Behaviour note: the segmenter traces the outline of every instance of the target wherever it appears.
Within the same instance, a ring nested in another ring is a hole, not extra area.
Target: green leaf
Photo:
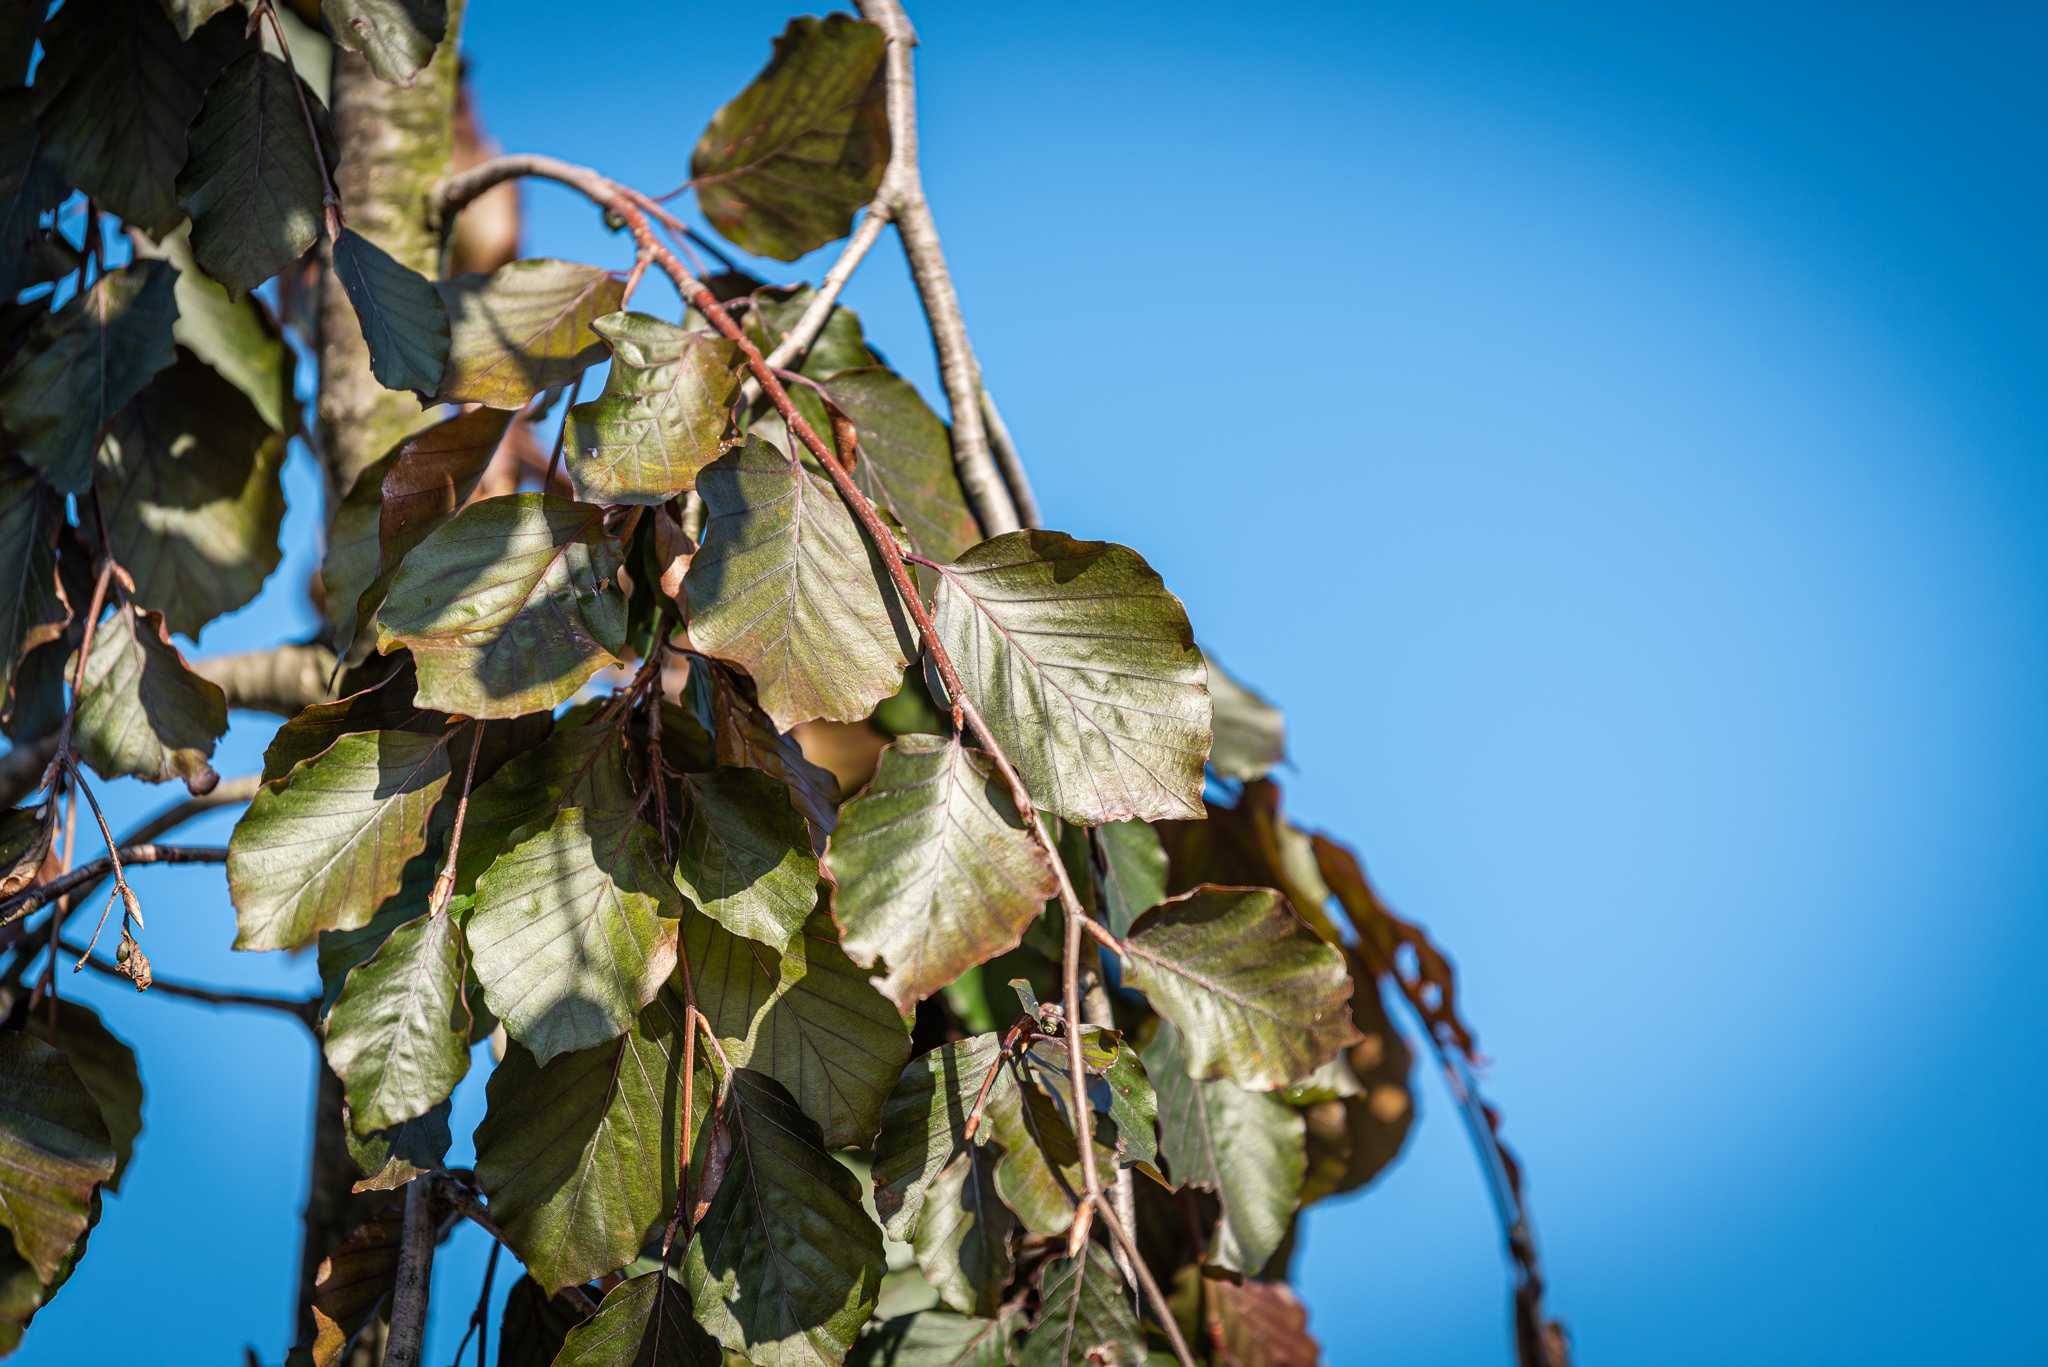
[[[228,67],[207,91],[205,102],[190,130],[190,156],[177,178],[178,205],[192,218],[191,243],[197,263],[234,296],[244,294],[291,265],[314,245],[322,233],[325,186],[323,167],[332,162],[323,112],[290,66],[265,51],[251,51]],[[313,111],[321,141],[316,144],[300,99]]]
[[[1110,930],[1120,938],[1128,933],[1139,914],[1167,898],[1168,860],[1157,833],[1142,821],[1113,822],[1094,829],[1093,843],[1100,852],[1094,881],[1099,885],[1089,899]]]
[[[883,64],[886,42],[881,29],[841,14],[793,19],[775,44],[769,63],[737,97],[718,111],[700,138],[691,162],[700,209],[720,233],[749,253],[789,261],[847,234],[854,212],[874,196],[889,156],[890,139],[884,103]]]
[[[1114,544],[1078,541],[1057,532],[1019,531],[983,542],[940,571],[934,623],[968,691],[1039,805],[1080,824],[1202,815],[1203,765],[1210,746],[1210,708],[1202,663],[1182,606],[1136,552]]]
[[[808,920],[818,897],[819,861],[811,850],[807,828],[783,784],[759,770],[725,767],[679,777],[685,798],[675,865],[676,880],[689,899],[728,930],[778,950],[789,944]]]
[[[42,126],[46,158],[103,209],[157,237],[174,228],[182,217],[175,184],[188,156],[187,132],[218,72],[246,45],[233,19],[200,31],[199,14],[183,25],[187,43],[159,0],[87,0],[63,6],[44,29],[45,58],[36,74],[36,89],[45,93]]]
[[[376,76],[385,81],[409,87],[430,62],[447,29],[446,0],[322,0],[328,28],[338,46],[364,55]]]
[[[423,1114],[391,1128],[358,1135],[350,1117],[343,1126],[350,1157],[365,1175],[352,1188],[355,1192],[396,1190],[420,1175],[443,1168],[452,1139],[449,1126],[451,1103],[444,1100]]]
[[[901,1016],[872,986],[841,950],[829,918],[820,913],[782,952],[726,931],[709,917],[694,914],[685,920],[684,941],[700,1006],[734,1065],[766,1074],[787,1088],[800,1108],[820,1127],[826,1147],[866,1146],[877,1132],[883,1103],[909,1055],[909,1032]]]
[[[836,1364],[844,1358],[876,1302],[884,1267],[881,1233],[863,1210],[857,1181],[824,1149],[820,1132],[779,1083],[757,1071],[740,1067],[731,1074],[722,1120],[731,1133],[731,1153],[724,1176],[688,1248],[683,1275],[699,1322],[724,1345],[761,1364]]]
[[[840,304],[831,310],[820,333],[806,353],[801,369],[805,375],[821,380],[841,371],[880,364],[877,357],[865,344],[858,314]],[[817,293],[810,284],[794,288],[762,287],[751,294],[752,309],[745,315],[750,334],[763,354],[773,352],[802,316]]]
[[[169,640],[162,616],[129,602],[98,626],[76,703],[76,732],[79,754],[104,778],[132,776],[154,784],[180,777],[194,793],[209,792],[217,777],[208,762],[216,741],[227,729],[227,701],[219,686],[193,672]]]
[[[69,1248],[54,1278],[45,1279],[18,1252],[9,1238],[0,1235],[0,1356],[11,1353],[18,1347],[27,1328],[35,1315],[68,1280],[86,1249],[89,1231]],[[94,1199],[92,1221],[96,1222],[100,1202]]]
[[[702,701],[700,720],[713,734],[716,763],[755,768],[783,782],[811,829],[814,849],[820,849],[836,824],[839,793],[838,781],[827,771],[807,759],[797,738],[777,727],[729,669],[707,663],[691,670],[689,687]]]
[[[1092,1242],[1078,1258],[1059,1257],[1046,1262],[1039,1274],[1040,1307],[1037,1320],[1023,1342],[1018,1362],[1024,1367],[1112,1367],[1140,1367],[1146,1357],[1142,1330],[1123,1288],[1122,1277],[1107,1251]]]
[[[353,1121],[367,1130],[385,1130],[420,1116],[447,1098],[468,1068],[470,1018],[463,996],[462,931],[445,911],[420,917],[397,928],[369,960],[351,971],[328,1018],[324,1047],[328,1062],[344,1083]]]
[[[634,787],[625,762],[623,712],[601,725],[595,719],[597,704],[572,709],[558,722],[544,742],[510,758],[494,776],[475,790],[458,859],[457,888],[469,887],[503,853],[551,825],[564,808],[576,807],[603,814],[605,820],[622,819],[636,812],[640,794]]]
[[[1158,1090],[1161,1130],[1168,1171],[1177,1184],[1198,1186],[1218,1194],[1223,1210],[1206,1261],[1233,1271],[1255,1274],[1266,1265],[1285,1239],[1301,1196],[1306,1171],[1305,1126],[1301,1114],[1270,1093],[1252,1091],[1225,1079],[1202,1081],[1191,1077],[1185,1041],[1173,1024],[1164,1022],[1145,1052],[1148,1071]]]
[[[999,1320],[967,1317],[939,1310],[926,1310],[874,1324],[856,1345],[849,1361],[862,1367],[1003,1367],[1011,1361],[1010,1344],[1015,1314]]]
[[[470,274],[436,284],[450,323],[451,343],[437,398],[447,402],[478,402],[494,408],[519,408],[540,390],[571,384],[587,367],[605,358],[604,341],[592,328],[594,320],[619,310],[623,284],[600,268],[550,259],[514,260],[488,275]]]
[[[591,326],[611,347],[612,363],[603,395],[569,410],[564,465],[580,499],[603,504],[657,504],[695,486],[701,470],[724,452],[731,407],[740,385],[738,345],[713,333],[680,328],[640,312],[619,312],[596,319]]]
[[[1126,1163],[1157,1164],[1156,1126],[1158,1109],[1156,1092],[1137,1050],[1113,1031],[1091,1028],[1083,1037],[1094,1057],[1089,1057],[1085,1066],[1099,1079],[1090,1083],[1091,1098],[1099,1092],[1107,1092],[1106,1110],[1114,1124],[1120,1160]],[[1099,1052],[1106,1047],[1109,1055],[1104,1060]]]
[[[594,1317],[569,1332],[553,1367],[720,1367],[725,1356],[693,1318],[684,1289],[662,1268],[624,1280],[607,1292]]]
[[[676,1161],[681,1121],[683,1004],[666,992],[637,1017],[633,1030],[602,1046],[562,1056],[542,1068],[525,1048],[513,1045],[488,1080],[488,1112],[476,1131],[477,1175],[497,1221],[535,1279],[548,1294],[625,1266],[673,1208],[677,1187]],[[698,1085],[699,1106],[711,1088]]]
[[[1314,935],[1273,890],[1205,886],[1153,908],[1138,920],[1125,942],[1125,982],[1147,995],[1155,1009],[1184,1032],[1191,1075],[1199,1079],[1226,1077],[1261,1092],[1285,1086],[1313,1072],[1339,1050],[1359,1039],[1348,1005],[1353,987],[1340,952]]]
[[[875,777],[864,792],[845,805],[827,851],[826,864],[834,886],[833,911],[844,932],[847,954],[864,967],[887,966],[876,984],[906,1011],[974,966],[1016,945],[1057,887],[1054,869],[1027,832],[1005,788],[984,756],[953,739],[906,734],[884,750]]]
[[[277,729],[265,751],[261,777],[267,785],[285,777],[296,764],[322,754],[341,735],[369,731],[402,731],[435,736],[447,729],[447,715],[415,707],[401,677],[337,699],[308,705]]]
[[[286,508],[279,476],[287,439],[266,423],[240,391],[187,352],[114,418],[99,452],[100,491],[109,547],[134,580],[137,600],[162,612],[170,629],[196,637],[208,622],[253,600],[280,560],[278,536]]]
[[[324,752],[295,766],[282,782],[261,790],[235,828],[229,845],[228,882],[238,915],[237,949],[291,948],[307,943],[320,931],[364,926],[399,886],[406,863],[426,846],[426,817],[450,776],[445,737],[383,731],[342,735]]]
[[[87,1228],[93,1191],[112,1177],[117,1162],[98,1103],[59,1050],[21,1031],[0,1032],[0,1224],[12,1231],[14,1245],[44,1283],[54,1280],[74,1245]]]
[[[466,928],[475,971],[486,1001],[511,1034],[544,1064],[559,1054],[596,1046],[626,1031],[674,970],[681,900],[663,865],[658,836],[631,812],[591,812],[568,807],[546,829],[500,857],[477,882],[476,904]]]
[[[24,459],[62,493],[84,493],[92,480],[94,448],[110,420],[161,370],[173,363],[174,269],[151,260],[107,272],[57,312],[38,319],[27,340],[0,375],[0,422]]]
[[[70,618],[70,610],[59,594],[56,573],[58,532],[64,521],[63,498],[41,482],[30,468],[11,456],[0,456],[0,709],[11,704],[17,663],[36,645],[58,638]]]
[[[762,707],[781,730],[814,719],[858,721],[900,686],[908,632],[883,570],[834,488],[764,442],[755,439],[706,468],[697,485],[709,514],[703,547],[691,562],[686,581],[693,642],[700,651],[734,662],[754,680]]]
[[[475,503],[429,533],[405,558],[380,609],[379,650],[401,645],[412,650],[419,672],[419,705],[475,717],[509,717],[553,707],[571,697],[597,670],[614,663],[625,647],[625,604],[613,584],[620,560],[603,530],[603,509],[542,494],[516,494]]]
[[[411,391],[430,402],[439,388],[450,350],[450,326],[447,312],[432,283],[350,228],[344,230],[333,246],[332,265],[352,304],[367,344],[373,376],[387,389]]]
[[[919,1267],[944,1304],[964,1315],[992,1315],[999,1309],[1013,1265],[1008,1243],[1018,1223],[998,1194],[994,1156],[984,1146],[965,1145],[935,1176],[926,1193],[923,1216],[914,1232],[914,1252]]]
[[[1285,720],[1279,709],[1224,670],[1212,656],[1204,653],[1214,711],[1214,741],[1208,765],[1221,776],[1249,781],[1266,777],[1286,759]]]
[[[244,393],[265,422],[273,429],[288,436],[299,426],[298,404],[294,391],[295,360],[268,308],[257,295],[230,296],[223,286],[201,271],[192,257],[188,229],[182,226],[158,242],[143,238],[134,242],[138,258],[167,260],[179,271],[174,292],[178,315],[173,331],[174,340]]]
[[[352,639],[382,603],[404,557],[474,494],[514,415],[502,410],[474,409],[410,434],[358,476],[332,517],[321,574],[330,614],[342,639]]]
[[[29,1017],[28,1032],[61,1052],[72,1071],[96,1103],[116,1161],[113,1172],[103,1186],[117,1193],[142,1125],[143,1087],[132,1048],[105,1026],[97,1012],[69,998],[57,1002],[57,1021],[53,1028],[46,1010],[40,1008]]]
[[[957,557],[982,538],[957,476],[948,429],[909,382],[884,367],[872,366],[834,373],[825,384],[832,399],[856,425],[859,457],[853,472],[856,484],[899,519],[915,547],[930,557]]]

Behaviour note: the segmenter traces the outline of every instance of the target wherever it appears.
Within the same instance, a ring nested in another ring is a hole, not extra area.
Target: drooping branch
[[[231,708],[259,711],[289,718],[313,703],[326,700],[336,661],[335,652],[321,643],[291,643],[268,649],[212,657],[191,662],[195,671],[221,687]]]
[[[214,1006],[255,1008],[291,1015],[310,1028],[317,1019],[318,999],[216,989],[157,976],[152,981],[149,992]],[[60,940],[59,949],[96,973],[126,982],[131,981],[120,968],[88,955],[84,946],[68,940]]]
[[[227,862],[228,852],[224,846],[170,846],[145,843],[126,846],[103,857],[22,892],[0,904],[0,926],[23,916],[81,886],[97,881],[119,867],[154,863],[181,864],[203,863],[218,864]]]

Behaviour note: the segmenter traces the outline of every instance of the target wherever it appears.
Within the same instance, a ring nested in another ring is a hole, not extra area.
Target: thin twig
[[[406,1186],[401,1227],[401,1241],[390,1299],[389,1328],[382,1360],[383,1367],[419,1367],[426,1320],[435,1238],[432,1183],[416,1180]]]
[[[124,847],[151,843],[190,821],[225,806],[237,805],[251,801],[261,787],[261,775],[249,774],[221,780],[212,791],[202,796],[186,798],[170,805],[124,834],[120,843]],[[96,887],[96,882],[81,889],[70,899],[73,905],[86,900]]]
[[[123,867],[159,863],[168,864],[225,863],[228,855],[226,847],[210,846],[167,846],[144,843],[122,847],[117,852],[80,867],[38,886],[26,890],[0,903],[0,925],[8,924],[75,888],[104,876],[118,861]]]
[[[475,775],[478,755],[482,747],[483,721],[472,721],[471,743],[463,782],[451,830],[446,858],[430,895],[429,911],[432,916],[443,915],[455,888],[460,847]]]
[[[316,1019],[318,1003],[317,998],[295,998],[286,996],[217,989],[159,977],[154,980],[149,992],[188,1000],[211,1006],[242,1007],[273,1011],[293,1016],[310,1027]],[[87,955],[84,947],[66,939],[59,943],[63,953],[81,955],[84,966],[102,975],[128,981],[127,975],[118,967]]]

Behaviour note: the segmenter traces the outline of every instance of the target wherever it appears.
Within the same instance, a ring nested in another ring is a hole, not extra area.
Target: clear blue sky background
[[[1529,1184],[1560,1312],[1585,1364],[2037,1363],[2048,1359],[2038,1063],[2048,942],[2048,375],[2043,10],[2026,6],[1533,6],[920,4],[926,176],[987,373],[1026,452],[1052,526],[1138,546],[1186,600],[1203,640],[1289,710],[1295,814],[1358,841],[1388,895],[1453,948]],[[287,1337],[310,1092],[311,1047],[293,1026],[76,983],[142,1051],[151,1100],[135,1166],[77,1277],[33,1328],[24,1361],[226,1363],[250,1340],[273,1362]],[[483,3],[469,23],[483,114],[507,147],[566,155],[653,190],[678,182],[703,120],[757,69],[785,15],[773,5]],[[1406,1160],[1372,1190],[1310,1219],[1300,1281],[1333,1362],[1500,1364],[1510,1361],[1501,1256],[1463,1134],[1433,1081]],[[243,984],[310,984],[310,962],[230,954],[232,917],[216,875],[148,872],[149,944],[160,972]],[[292,552],[262,603],[207,632],[204,651],[258,644],[299,618],[317,500],[303,465],[293,473]],[[893,249],[879,251],[852,294],[878,343],[932,396],[938,392],[914,302]],[[623,266],[628,253],[564,192],[530,194],[530,249]],[[468,1231],[436,1268],[432,1363],[446,1363],[476,1290],[483,1243]],[[222,771],[253,769],[268,726],[238,723]],[[458,1158],[481,1108],[477,1076],[459,1094]]]

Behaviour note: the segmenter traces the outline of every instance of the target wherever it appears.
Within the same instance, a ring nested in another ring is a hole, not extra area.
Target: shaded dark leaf
[[[333,248],[332,265],[352,304],[363,333],[375,378],[387,389],[411,391],[430,402],[439,388],[450,350],[450,327],[447,312],[432,283],[350,228],[344,229]]]
[[[294,390],[295,360],[266,304],[253,293],[231,298],[225,287],[201,271],[193,259],[187,230],[183,226],[160,241],[137,240],[137,256],[168,261],[179,271],[175,291],[178,317],[172,332],[176,341],[242,392],[273,430],[288,435],[299,427],[299,406]]]
[[[452,1139],[449,1126],[451,1104],[445,1100],[424,1113],[397,1126],[359,1136],[349,1118],[343,1122],[349,1155],[365,1176],[352,1185],[355,1192],[396,1190],[420,1175],[443,1168]]]
[[[690,1305],[682,1287],[663,1268],[627,1279],[607,1292],[595,1316],[569,1332],[553,1367],[720,1367],[725,1355],[692,1317]]]
[[[1144,1334],[1124,1293],[1121,1275],[1106,1250],[1091,1243],[1078,1258],[1053,1258],[1039,1271],[1040,1306],[1036,1322],[1024,1340],[1018,1360],[1023,1367],[1137,1367],[1145,1361]]]
[[[830,377],[826,386],[834,401],[856,425],[860,458],[854,470],[855,481],[873,500],[896,516],[918,551],[941,560],[960,555],[982,538],[956,473],[949,431],[909,382],[882,366],[845,370]]]
[[[0,1224],[12,1232],[15,1247],[45,1285],[54,1280],[88,1224],[94,1191],[112,1177],[117,1163],[97,1098],[81,1081],[61,1051],[21,1031],[0,1032]]]
[[[0,456],[0,703],[11,705],[16,668],[21,658],[38,644],[56,639],[70,619],[70,608],[60,597],[56,571],[58,530],[64,519],[63,498],[38,479],[34,471],[12,456]]]
[[[97,1104],[115,1159],[114,1171],[103,1187],[117,1193],[142,1125],[143,1088],[134,1052],[130,1046],[108,1029],[94,1010],[68,998],[59,1000],[54,1028],[45,1010],[37,1009],[28,1022],[29,1033],[61,1051],[72,1072]]]
[[[699,907],[728,930],[778,950],[789,944],[809,919],[818,894],[819,860],[812,852],[804,819],[794,808],[788,789],[775,778],[752,768],[722,767],[679,777],[684,800],[674,873],[681,890]]]
[[[999,1367],[1012,1361],[1011,1344],[1017,1317],[1014,1313],[999,1319],[972,1318],[939,1310],[927,1310],[887,1320],[872,1326],[855,1347],[849,1361],[862,1367]]]
[[[1214,741],[1209,761],[1211,769],[1225,777],[1246,780],[1261,779],[1286,760],[1285,721],[1279,709],[1224,670],[1212,656],[1204,653],[1214,711]]]

